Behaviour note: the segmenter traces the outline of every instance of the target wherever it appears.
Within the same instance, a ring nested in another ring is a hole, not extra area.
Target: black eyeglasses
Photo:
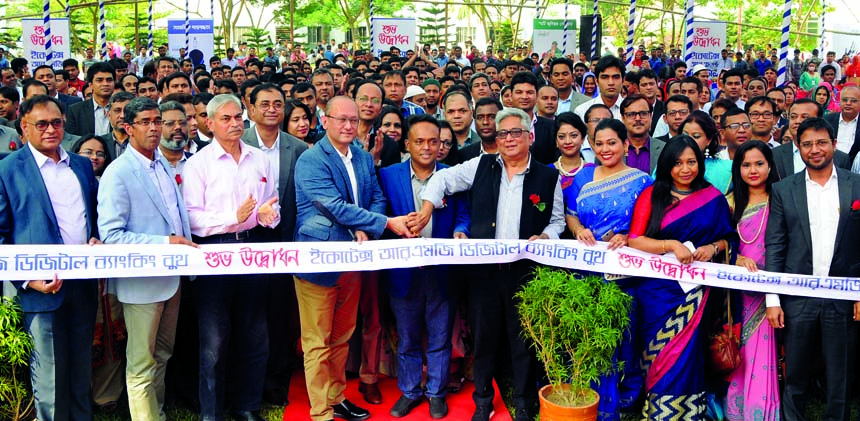
[[[30,122],[40,131],[46,131],[49,125],[55,129],[62,129],[65,123],[63,119],[55,119],[50,121],[38,120],[40,121]]]

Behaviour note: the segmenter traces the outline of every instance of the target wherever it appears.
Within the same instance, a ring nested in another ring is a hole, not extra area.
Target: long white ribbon
[[[377,270],[447,264],[471,264],[508,263],[523,259],[529,259],[547,265],[583,271],[676,280],[682,282],[759,292],[860,301],[860,278],[833,278],[765,272],[750,273],[743,267],[699,262],[683,266],[674,257],[653,255],[629,248],[608,251],[604,242],[590,248],[572,240],[542,240],[531,242],[520,240],[395,239],[361,243],[340,242],[263,243],[202,245],[199,249],[177,245],[11,245],[0,247],[0,280],[50,279],[55,273],[62,279],[265,273],[310,273]]]

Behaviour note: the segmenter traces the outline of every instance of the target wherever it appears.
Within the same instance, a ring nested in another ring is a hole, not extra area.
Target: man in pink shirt
[[[189,159],[183,171],[183,195],[188,211],[193,239],[197,244],[248,243],[266,241],[256,227],[274,228],[280,221],[276,184],[277,176],[262,151],[242,143],[241,138],[244,133],[242,106],[235,95],[217,95],[207,104],[208,125],[213,134],[213,142]],[[221,420],[225,406],[230,408],[232,418],[250,421],[265,420],[259,414],[268,353],[268,339],[266,317],[266,278],[259,275],[213,275],[199,276],[193,284],[192,293],[197,303],[200,329],[200,352],[199,394],[202,420]],[[225,378],[228,356],[228,344],[235,338],[237,356],[233,356],[236,376],[231,402],[225,402]]]

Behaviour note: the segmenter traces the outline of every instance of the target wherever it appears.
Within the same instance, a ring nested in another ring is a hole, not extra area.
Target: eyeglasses
[[[736,123],[730,124],[725,126],[725,129],[736,130],[741,127],[745,130],[746,130],[750,129],[752,124],[748,122],[744,122],[746,123]]]
[[[860,99],[854,98],[848,98],[843,96],[841,99],[841,102],[849,104],[855,104],[860,103]]]
[[[276,102],[272,103],[264,102],[257,106],[263,111],[266,111],[272,109],[276,111],[283,109],[284,105],[284,104],[280,102]]]
[[[587,120],[587,123],[593,123],[595,124],[600,122],[601,121],[611,119],[609,118],[591,118]]]
[[[818,139],[813,141],[802,141],[798,143],[798,146],[803,149],[810,149],[814,146],[821,148],[827,147],[828,145],[832,144],[833,141],[829,139]]]
[[[327,118],[336,121],[340,124],[346,124],[348,121],[351,125],[355,126],[358,124],[359,120],[358,118],[347,118],[341,117],[327,116]]]
[[[441,147],[444,148],[449,149],[453,146],[453,142],[451,141],[442,141],[441,143]]]
[[[516,128],[518,129],[504,130],[498,131],[496,134],[496,138],[501,140],[506,139],[509,135],[513,138],[518,138],[526,131],[523,129]]]
[[[139,126],[146,127],[153,126],[157,128],[161,127],[164,123],[164,121],[159,119],[157,120],[148,120],[136,121],[132,123]]]
[[[624,113],[624,116],[628,119],[633,120],[637,118],[638,117],[642,119],[646,118],[652,114],[648,111],[644,111],[636,112],[630,111],[632,112],[628,112]]]
[[[690,111],[686,109],[682,109],[678,110],[674,110],[668,111],[665,113],[670,117],[680,116],[683,117],[689,114]]]
[[[94,156],[98,159],[102,159],[102,160],[106,158],[106,154],[104,152],[98,151],[94,151],[89,149],[79,150],[78,155],[90,158]]]
[[[750,112],[749,115],[751,119],[756,119],[763,118],[767,120],[768,119],[772,119],[775,115],[771,112],[765,112],[761,113],[757,112]]]
[[[187,119],[185,120],[169,120],[163,121],[163,125],[165,125],[169,127],[173,127],[177,125],[183,126],[187,125],[188,121]]]
[[[39,121],[31,122],[36,128],[37,130],[42,132],[46,131],[49,125],[55,129],[62,129],[65,123],[63,119],[56,119],[49,121],[45,121],[41,120]]]

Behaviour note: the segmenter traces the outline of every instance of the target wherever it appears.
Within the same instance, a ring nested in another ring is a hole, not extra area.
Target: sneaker
[[[391,409],[390,414],[392,417],[399,418],[403,417],[407,415],[415,408],[421,403],[421,399],[411,399],[404,395],[401,396]]]
[[[446,417],[448,413],[448,406],[444,397],[431,397],[429,400],[430,412],[431,418],[436,419],[440,419]]]
[[[334,418],[344,419],[348,421],[363,421],[370,417],[370,412],[355,405],[345,399],[345,400],[338,404],[332,406],[334,413]]]

